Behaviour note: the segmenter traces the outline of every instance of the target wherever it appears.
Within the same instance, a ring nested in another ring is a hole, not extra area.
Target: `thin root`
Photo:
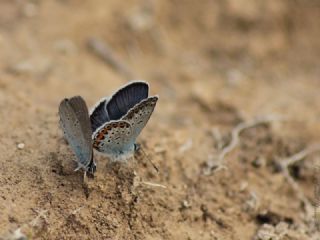
[[[308,220],[311,220],[314,215],[314,210],[312,206],[312,204],[304,194],[302,190],[301,190],[299,186],[290,174],[289,171],[289,166],[293,164],[304,159],[305,157],[318,151],[320,151],[320,146],[318,143],[317,145],[313,145],[289,157],[280,161],[280,165],[281,165],[283,171],[282,172],[284,176],[293,189],[296,193],[301,202],[303,202],[307,217]]]
[[[229,144],[221,150],[221,152],[213,159],[208,161],[207,164],[208,168],[205,172],[206,175],[211,173],[212,170],[219,170],[227,167],[223,164],[226,155],[235,149],[238,145],[240,141],[239,138],[240,134],[245,130],[259,125],[268,123],[276,121],[283,120],[284,119],[278,116],[268,116],[266,117],[260,118],[252,120],[247,122],[243,122],[239,124],[232,130],[231,135],[231,140]]]

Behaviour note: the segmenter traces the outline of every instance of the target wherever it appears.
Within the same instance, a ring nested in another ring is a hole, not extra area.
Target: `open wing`
[[[106,108],[106,105],[108,101],[108,98],[104,98],[100,100],[91,111],[90,114],[90,120],[91,124],[92,132],[95,132],[97,128],[101,127],[103,124],[109,121],[110,121]]]
[[[137,81],[139,82],[132,82],[120,89],[111,97],[106,106],[106,107],[110,120],[118,120],[122,117],[133,107],[138,103],[147,98],[148,96],[149,87],[147,83],[142,81]]]
[[[134,142],[144,127],[145,127],[153,112],[155,107],[158,100],[158,96],[153,96],[143,100],[139,103],[137,104],[131,109],[128,112],[122,119],[130,123],[132,129],[132,133],[131,137]]]

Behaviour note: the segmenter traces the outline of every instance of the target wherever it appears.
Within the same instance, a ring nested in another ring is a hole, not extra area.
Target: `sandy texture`
[[[0,239],[16,239],[19,233],[31,239],[184,239],[188,240],[227,239],[292,239],[297,240],[320,239],[313,224],[313,217],[302,203],[314,204],[314,167],[319,159],[319,152],[311,152],[289,169],[290,179],[299,186],[296,190],[285,175],[280,161],[320,141],[320,96],[319,92],[320,20],[320,1],[289,0],[281,1],[265,1],[243,0],[213,1],[175,0],[171,1],[149,0],[110,1],[57,0],[10,1],[0,1],[0,142]],[[96,155],[98,167],[95,179],[83,179],[83,173],[72,171],[75,167],[74,156],[64,140],[58,125],[58,105],[62,98],[81,94],[90,107],[132,78],[147,80],[151,86],[151,94],[158,94],[160,99],[154,113],[139,138],[145,153],[137,152],[135,162],[108,167],[108,158]],[[262,116],[282,116],[271,123],[260,124],[242,131],[238,143],[232,151],[224,156],[224,168],[217,168],[217,156],[230,143],[232,130],[239,124]],[[120,66],[107,64],[88,47],[88,41],[95,37],[110,47]],[[159,168],[160,174],[156,173],[146,158],[146,153]]]

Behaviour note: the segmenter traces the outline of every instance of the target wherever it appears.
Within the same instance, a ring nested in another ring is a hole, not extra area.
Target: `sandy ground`
[[[283,1],[262,1],[246,0],[210,1],[176,0],[172,1],[142,0],[119,1],[115,0],[51,0],[17,1],[1,0],[0,5],[0,99],[1,133],[0,218],[0,239],[18,239],[19,233],[29,239],[226,239],[253,239],[257,240],[276,239],[320,239],[313,218],[315,167],[319,158],[318,147],[308,148],[320,142],[320,96],[319,92],[320,22],[320,1],[287,0]],[[61,99],[75,95],[82,95],[90,106],[131,79],[144,79],[150,83],[152,94],[158,94],[160,99],[154,113],[139,139],[145,153],[137,152],[135,162],[107,168],[108,158],[97,155],[98,168],[95,179],[83,180],[83,173],[74,171],[74,156],[64,140],[58,125],[58,106]],[[90,38],[97,38],[111,49],[120,63],[126,66],[129,72],[123,72],[107,64],[87,46]],[[218,158],[232,141],[231,132],[242,123],[249,123],[260,117],[274,119],[242,130],[239,140],[223,158],[223,166],[218,165]],[[285,159],[305,149],[308,153],[286,170],[280,163]],[[149,163],[145,154],[160,168],[158,175]]]

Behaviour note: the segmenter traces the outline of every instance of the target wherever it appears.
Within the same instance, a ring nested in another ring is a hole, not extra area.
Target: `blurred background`
[[[13,86],[23,94],[30,90],[35,94],[28,94],[29,101],[36,101],[46,106],[58,103],[55,99],[51,101],[48,97],[48,89],[59,98],[77,93],[86,96],[91,104],[98,98],[110,93],[107,89],[113,89],[129,79],[144,79],[154,82],[163,98],[173,99],[179,96],[200,95],[209,102],[215,97],[225,100],[233,98],[235,93],[242,97],[240,105],[257,114],[261,111],[288,111],[287,100],[292,101],[291,107],[310,97],[310,91],[316,91],[319,68],[319,0],[303,1],[295,0],[273,1],[233,0],[224,1],[206,0],[196,3],[189,1],[158,1],[154,0],[121,2],[115,1],[76,1],[68,0],[46,1],[2,1],[0,3],[1,14],[0,19],[1,75],[3,85],[14,79]],[[111,51],[108,55],[116,58],[116,65],[101,59],[101,55],[89,44],[92,39],[97,40]],[[271,106],[266,106],[270,101],[271,94],[274,102]]]
[[[22,226],[29,235],[45,239],[61,239],[60,232],[66,240],[81,237],[85,239],[252,239],[262,224],[257,216],[267,209],[275,214],[268,223],[275,226],[284,219],[290,219],[286,224],[302,227],[300,204],[283,178],[266,167],[256,172],[245,166],[260,155],[271,161],[275,156],[286,157],[319,140],[320,97],[319,93],[320,57],[320,0],[201,0],[126,0],[0,0],[0,107],[1,163],[0,190],[0,234],[6,234]],[[134,217],[126,202],[113,189],[114,180],[108,182],[102,170],[98,174],[92,197],[86,200],[78,186],[82,180],[73,174],[70,149],[60,147],[62,135],[58,125],[58,105],[62,98],[78,95],[84,96],[90,108],[99,99],[110,94],[127,82],[134,79],[143,79],[150,83],[152,95],[159,94],[160,100],[152,117],[141,137],[148,153],[162,170],[161,176],[153,175],[150,166],[144,178],[173,187],[175,191],[143,191],[142,204],[137,207]],[[204,163],[214,155],[216,143],[212,139],[212,129],[218,129],[224,140],[229,139],[231,129],[240,122],[268,115],[281,115],[288,120],[286,124],[277,124],[273,127],[249,134],[247,138],[253,141],[231,157],[233,161],[243,160],[242,165],[228,166],[231,170],[202,178],[200,172]],[[312,199],[312,166],[308,167],[300,179],[308,199]],[[261,204],[252,211],[243,210],[242,204],[254,191]],[[29,224],[41,209],[47,211],[46,219],[36,227]],[[255,190],[237,194],[242,180]],[[290,239],[311,239],[309,235],[293,231]],[[269,138],[267,149],[260,145],[259,138]],[[72,212],[79,207],[83,208],[78,215]],[[68,155],[67,159],[61,159],[61,152]],[[62,174],[56,169],[64,169]]]

